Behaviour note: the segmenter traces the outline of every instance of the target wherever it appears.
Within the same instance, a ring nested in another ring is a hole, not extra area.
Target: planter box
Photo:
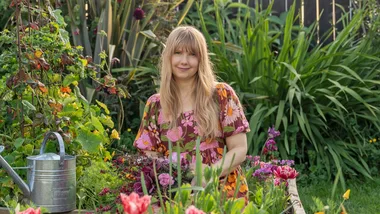
[[[288,182],[288,190],[290,197],[290,201],[293,206],[293,213],[296,214],[306,214],[300,199],[299,197],[297,188],[296,183],[296,179],[289,179]]]

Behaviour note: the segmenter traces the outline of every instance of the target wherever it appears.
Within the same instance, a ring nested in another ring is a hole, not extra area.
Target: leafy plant
[[[379,83],[380,59],[375,45],[379,38],[373,35],[377,21],[373,21],[372,27],[365,37],[359,37],[363,19],[369,10],[356,10],[352,20],[348,21],[348,13],[339,20],[345,26],[334,41],[328,44],[313,44],[314,26],[308,28],[295,25],[297,18],[294,5],[280,17],[271,16],[271,8],[274,2],[261,12],[260,7],[252,8],[245,4],[219,0],[212,5],[196,2],[197,12],[189,22],[198,24],[194,19],[200,20],[199,25],[207,40],[217,72],[221,79],[232,84],[239,94],[250,118],[251,131],[248,135],[249,153],[253,155],[258,154],[265,136],[262,130],[270,124],[275,124],[275,128],[284,130],[283,135],[284,143],[278,145],[281,158],[298,157],[299,162],[308,162],[307,151],[315,151],[318,167],[324,168],[329,179],[341,169],[340,179],[344,185],[343,174],[370,176],[363,148],[370,130],[379,131]]]
[[[26,5],[19,1],[15,12],[17,25],[0,33],[1,46],[4,51],[0,54],[0,72],[1,76],[0,83],[0,117],[1,143],[5,145],[4,158],[14,166],[25,166],[25,157],[37,153],[45,133],[49,131],[55,131],[61,134],[65,142],[66,152],[70,154],[78,155],[78,166],[87,165],[89,159],[102,159],[111,155],[106,148],[113,140],[118,138],[118,133],[112,130],[114,125],[106,105],[100,102],[95,105],[91,104],[83,97],[78,86],[79,80],[87,77],[96,79],[95,65],[91,64],[91,59],[82,57],[82,47],[72,47],[69,42],[68,33],[64,30],[65,24],[59,10],[46,9],[30,5]],[[9,177],[5,175],[5,171],[1,170],[1,178],[4,183],[0,196],[18,194],[19,190],[14,188],[15,185]],[[46,150],[56,152],[56,144],[49,143]],[[26,171],[20,171],[20,176],[25,177]]]

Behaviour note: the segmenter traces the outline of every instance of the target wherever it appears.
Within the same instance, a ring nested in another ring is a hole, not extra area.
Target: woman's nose
[[[185,54],[184,53],[181,57],[181,62],[180,60],[181,64],[187,64],[188,62],[188,56]]]

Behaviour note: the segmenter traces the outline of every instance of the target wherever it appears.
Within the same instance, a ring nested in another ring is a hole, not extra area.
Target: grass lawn
[[[351,190],[350,196],[348,200],[344,203],[347,213],[352,214],[380,214],[380,177],[377,177],[372,180],[361,181],[357,180],[351,180],[346,182],[346,188]],[[303,184],[301,185],[297,185],[299,196],[305,209],[306,213],[313,213],[311,208],[314,204],[312,197],[317,197],[322,200],[323,204],[327,206],[327,199],[331,198],[331,194],[333,187],[333,182],[322,181],[317,183],[308,185]],[[336,204],[339,205],[343,199],[343,195],[346,190],[343,190],[339,183],[335,194],[333,198]]]

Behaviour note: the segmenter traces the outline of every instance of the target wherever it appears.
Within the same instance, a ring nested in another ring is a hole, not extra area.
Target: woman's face
[[[178,81],[179,80],[183,81],[184,80],[190,80],[194,79],[196,74],[198,70],[199,62],[199,60],[195,53],[190,52],[188,51],[184,48],[177,48],[171,58],[171,65],[174,79]]]

